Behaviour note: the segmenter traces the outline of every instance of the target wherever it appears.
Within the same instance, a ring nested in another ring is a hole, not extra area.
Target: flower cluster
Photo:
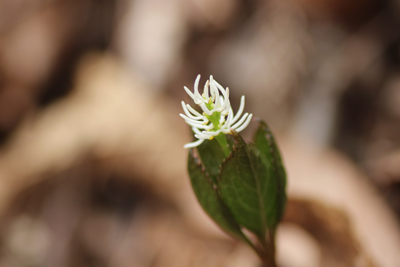
[[[252,114],[246,113],[240,118],[241,115],[244,109],[245,101],[245,97],[242,95],[239,110],[235,116],[230,105],[228,88],[224,89],[221,85],[210,76],[210,79],[205,83],[202,96],[199,92],[198,88],[200,79],[200,75],[198,75],[194,84],[194,93],[186,87],[183,87],[187,93],[193,100],[195,104],[199,106],[203,112],[202,114],[183,101],[182,102],[182,106],[185,113],[179,115],[191,126],[195,136],[198,140],[194,142],[184,145],[184,148],[196,147],[201,144],[204,140],[213,138],[221,133],[229,135],[231,128],[239,132],[246,128],[252,118]]]

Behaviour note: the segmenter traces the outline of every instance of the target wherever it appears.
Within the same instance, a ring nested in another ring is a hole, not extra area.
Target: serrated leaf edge
[[[256,122],[260,123],[259,124],[259,125],[256,130],[255,129],[252,139],[252,141],[255,145],[255,140],[257,133],[260,129],[265,129],[266,134],[267,132],[266,138],[268,141],[270,148],[271,146],[270,150],[271,154],[276,155],[271,158],[272,161],[271,164],[275,171],[276,173],[278,169],[277,162],[275,156],[277,156],[283,167],[283,170],[285,174],[285,180],[284,185],[280,185],[283,187],[286,187],[287,179],[287,174],[282,161],[282,157],[277,143],[275,138],[268,125],[268,124],[259,118],[255,118]],[[274,144],[276,145],[274,145],[277,151],[274,152],[273,145]],[[286,194],[284,194],[285,200],[282,201],[285,202],[287,197]],[[276,202],[280,202],[281,197],[280,199],[279,197]],[[278,189],[278,194],[281,194],[279,190]],[[281,217],[283,216],[283,212],[282,211]],[[280,204],[285,205],[284,203],[280,203]],[[280,179],[278,179],[278,182],[280,182]],[[285,189],[282,190],[285,192]]]

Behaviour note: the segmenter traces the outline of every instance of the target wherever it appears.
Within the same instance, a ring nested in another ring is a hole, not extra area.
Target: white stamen
[[[236,122],[239,117],[240,117],[244,109],[245,101],[245,99],[244,94],[241,98],[240,106],[238,111],[234,118],[233,117],[232,124]]]
[[[199,115],[201,114],[197,115],[192,115],[187,108],[187,107],[183,100],[182,103],[181,101],[182,107],[184,111],[187,116],[188,117],[195,120],[206,119],[206,117]],[[207,121],[208,123],[208,118]]]
[[[201,134],[201,132],[198,128],[194,127],[192,127],[193,132],[195,132],[197,134]]]
[[[194,142],[190,143],[184,145],[184,148],[191,148],[199,146],[200,144],[204,142],[204,139],[200,139]]]
[[[185,86],[184,87],[184,88],[187,94],[194,100],[195,100],[194,94]]]
[[[238,132],[240,132],[247,127],[250,122],[253,115],[254,114],[250,114],[245,122],[240,127],[235,130]]]
[[[196,98],[197,102],[198,101],[202,100],[202,98],[198,91],[198,87],[201,76],[199,74],[196,78],[194,85],[194,94]]]
[[[190,123],[198,125],[203,125],[204,127],[204,124],[208,123],[208,119],[206,117],[205,120],[194,120],[189,118],[183,114],[178,114],[188,123]]]
[[[209,81],[207,80],[204,87],[203,94],[205,99],[208,99],[209,97],[209,91],[208,89],[209,85]]]
[[[196,116],[204,116],[202,115],[190,106],[191,105],[186,104],[186,107]]]
[[[233,129],[235,129],[243,123],[249,114],[247,113],[245,113],[242,117],[236,124],[231,127]]]

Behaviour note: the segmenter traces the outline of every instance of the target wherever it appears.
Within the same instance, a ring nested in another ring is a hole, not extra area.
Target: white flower
[[[199,92],[198,87],[200,79],[200,75],[198,75],[194,84],[194,92],[191,92],[187,87],[183,87],[187,93],[200,108],[203,112],[203,115],[182,100],[182,106],[186,115],[183,114],[179,114],[192,128],[194,135],[198,140],[194,142],[184,145],[184,148],[196,147],[202,143],[206,139],[211,139],[221,133],[229,134],[231,129],[233,129],[239,132],[246,128],[252,118],[252,114],[246,113],[239,119],[244,109],[245,101],[245,97],[242,95],[239,110],[235,116],[230,105],[228,88],[224,89],[221,85],[210,76],[210,79],[205,83],[202,96]]]

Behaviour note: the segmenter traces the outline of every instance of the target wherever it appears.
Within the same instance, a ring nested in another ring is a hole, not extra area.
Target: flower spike
[[[245,129],[251,121],[252,114],[246,113],[241,117],[244,110],[245,100],[244,96],[241,97],[240,106],[236,115],[235,116],[230,105],[228,88],[223,88],[211,75],[204,85],[203,94],[201,95],[198,88],[201,76],[199,74],[195,80],[193,92],[185,86],[184,89],[196,105],[200,107],[203,113],[202,114],[183,101],[181,103],[184,113],[179,115],[191,126],[195,136],[198,140],[194,142],[184,145],[184,148],[190,148],[199,146],[205,140],[210,139],[210,140],[221,133],[226,134],[230,134],[231,128],[239,132]]]

